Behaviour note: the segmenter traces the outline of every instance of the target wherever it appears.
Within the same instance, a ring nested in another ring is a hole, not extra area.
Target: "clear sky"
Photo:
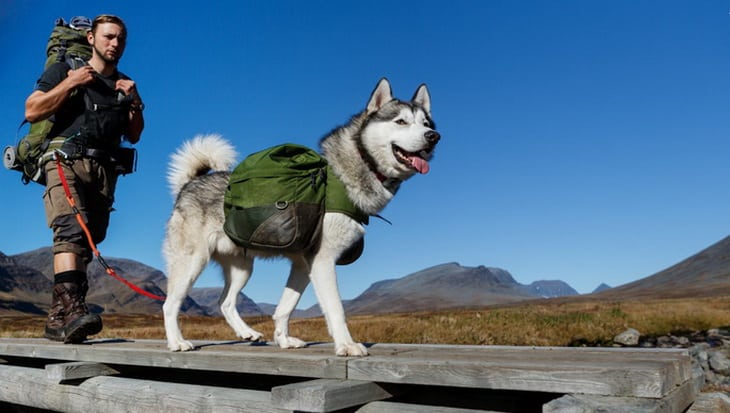
[[[375,281],[398,277],[445,262],[504,268],[523,284],[542,279],[562,279],[584,294],[604,282],[614,287],[653,274],[730,235],[730,1],[428,1],[169,1],[128,0],[120,2],[0,0],[1,97],[0,132],[3,145],[13,144],[25,101],[42,69],[46,39],[56,18],[109,13],[121,15],[128,25],[130,41],[119,68],[136,80],[146,104],[146,127],[140,143],[138,173],[120,178],[109,237],[100,246],[103,256],[131,258],[164,271],[160,248],[172,202],[165,176],[169,155],[185,140],[199,133],[219,132],[232,141],[242,156],[287,141],[316,147],[320,137],[362,109],[379,78],[390,78],[395,95],[408,100],[421,82],[431,91],[433,115],[442,136],[430,173],[409,180],[383,214],[393,225],[374,219],[367,229],[365,254],[357,263],[337,269],[343,298],[354,298]],[[17,172],[0,170],[2,231],[0,252],[11,255],[50,245],[52,236],[46,226],[39,185],[22,186]],[[277,302],[288,271],[283,263],[260,262],[245,293],[257,302]],[[222,285],[218,269],[206,270],[196,286]],[[316,301],[310,290],[301,304],[305,308]]]

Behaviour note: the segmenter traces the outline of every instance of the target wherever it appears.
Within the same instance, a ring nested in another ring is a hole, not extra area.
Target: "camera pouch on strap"
[[[312,247],[319,235],[324,214],[324,203],[326,191],[326,173],[327,161],[316,152],[308,148],[293,144],[283,144],[251,155],[238,165],[232,173],[224,199],[225,222],[224,230],[229,237],[240,246],[269,250],[292,252],[304,251]]]

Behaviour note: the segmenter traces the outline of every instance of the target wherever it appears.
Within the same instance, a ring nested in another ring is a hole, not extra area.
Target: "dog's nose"
[[[440,139],[440,135],[438,132],[434,131],[427,131],[424,136],[426,140],[429,144],[436,144]]]

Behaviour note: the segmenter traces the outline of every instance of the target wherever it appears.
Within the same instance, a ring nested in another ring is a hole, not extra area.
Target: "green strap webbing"
[[[328,212],[337,212],[342,213],[362,224],[367,225],[369,222],[369,216],[361,210],[352,202],[348,196],[344,185],[334,172],[329,164],[327,167],[327,182],[325,202],[325,210]]]

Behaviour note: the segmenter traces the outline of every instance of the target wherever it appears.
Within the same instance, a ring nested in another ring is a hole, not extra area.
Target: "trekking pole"
[[[102,256],[94,243],[90,232],[82,217],[80,212],[77,207],[73,198],[61,164],[61,156],[55,151],[54,156],[59,177],[65,192],[66,198],[75,215],[76,218],[87,238],[89,244],[95,256],[104,269],[106,273],[121,282],[134,291],[149,298],[161,301],[165,300],[165,296],[159,296],[146,291],[130,282],[117,274],[107,263]]]

